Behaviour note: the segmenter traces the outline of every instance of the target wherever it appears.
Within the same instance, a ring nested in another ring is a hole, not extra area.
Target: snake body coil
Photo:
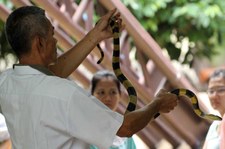
[[[121,71],[120,66],[120,54],[119,31],[119,26],[115,18],[113,17],[112,16],[109,23],[112,29],[113,35],[113,42],[114,48],[113,53],[112,64],[113,70],[115,74],[118,79],[123,85],[126,89],[128,93],[129,97],[129,102],[126,111],[126,113],[135,110],[137,101],[137,94],[134,87],[132,85],[129,80],[125,77]],[[195,114],[202,118],[210,120],[222,120],[222,118],[216,115],[210,114],[205,114],[199,107],[197,96],[191,91],[186,89],[176,89],[170,92],[171,93],[175,94],[178,96],[186,96],[191,100],[192,106],[194,110]],[[97,62],[99,63],[102,61],[104,54],[100,46],[98,44],[98,47],[101,53],[101,59]],[[159,116],[160,114],[161,113],[157,113],[154,117],[155,118]]]
[[[198,99],[196,95],[191,91],[186,89],[176,89],[170,92],[179,96],[185,96],[189,98],[191,100],[192,106],[194,110],[195,114],[202,118],[210,120],[221,120],[223,119],[219,116],[211,114],[207,114],[203,112],[200,108],[198,103]]]
[[[136,109],[137,99],[137,95],[135,89],[128,79],[126,77],[121,71],[120,66],[120,48],[119,31],[119,27],[118,23],[114,17],[113,16],[110,20],[109,24],[110,24],[113,34],[113,44],[114,48],[113,53],[112,64],[113,70],[117,78],[123,85],[126,89],[128,93],[129,98],[129,102],[125,112],[126,113],[133,111]],[[104,53],[99,44],[97,46],[101,54],[101,58],[99,59],[97,63],[99,64],[103,60],[104,54]]]
[[[112,29],[114,37],[113,38],[113,46],[114,44],[113,57],[112,64],[113,70],[118,79],[123,85],[126,89],[128,93],[129,97],[129,102],[125,113],[127,113],[135,110],[137,101],[137,95],[135,90],[133,86],[130,82],[123,74],[121,71],[120,66],[120,49],[119,32],[119,28],[118,24],[114,18],[111,18],[110,21],[110,25]]]

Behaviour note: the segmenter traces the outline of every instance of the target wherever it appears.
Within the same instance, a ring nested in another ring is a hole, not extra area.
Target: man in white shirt
[[[160,92],[151,103],[142,108],[123,116],[111,110],[73,82],[59,77],[65,77],[71,73],[101,40],[112,37],[112,33],[109,28],[108,21],[114,14],[116,10],[111,11],[101,18],[97,25],[78,43],[67,52],[58,58],[56,52],[56,45],[57,41],[54,37],[54,28],[48,19],[46,18],[44,10],[35,6],[21,7],[12,12],[8,18],[6,24],[6,32],[7,38],[12,48],[15,52],[19,60],[19,64],[4,72],[0,76],[0,105],[4,116],[5,116],[12,143],[14,149],[74,149],[78,149],[77,145],[80,145],[79,149],[85,149],[85,143],[93,144],[103,149],[108,148],[112,143],[116,135],[123,137],[127,137],[131,136],[146,126],[156,114],[161,112],[166,113],[172,110],[177,104],[177,96],[162,90]],[[120,24],[120,28],[123,29],[122,21],[118,13],[115,16]],[[73,64],[69,63],[73,60]]]

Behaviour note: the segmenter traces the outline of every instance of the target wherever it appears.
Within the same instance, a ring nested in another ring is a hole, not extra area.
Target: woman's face
[[[112,110],[116,110],[118,103],[120,99],[120,94],[115,81],[110,77],[103,77],[96,85],[96,87],[93,93],[94,96],[96,97],[107,106]]]
[[[225,79],[221,76],[217,77],[216,77],[209,80],[208,89],[208,94],[211,104],[214,109],[219,111],[221,113],[219,114],[224,114],[225,110]]]

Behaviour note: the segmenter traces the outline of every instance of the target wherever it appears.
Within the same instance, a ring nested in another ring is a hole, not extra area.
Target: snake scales
[[[137,94],[135,90],[135,89],[130,82],[123,74],[120,68],[120,45],[119,36],[120,32],[119,29],[119,25],[115,18],[113,17],[112,17],[109,22],[110,25],[113,33],[113,43],[114,47],[112,60],[112,64],[113,70],[115,74],[118,79],[123,85],[126,89],[128,93],[129,97],[129,102],[125,113],[130,112],[135,110],[137,102]],[[207,114],[203,112],[200,108],[198,103],[198,99],[196,95],[191,91],[186,89],[176,89],[170,92],[179,96],[184,96],[188,97],[191,101],[193,109],[196,115],[197,115],[202,118],[210,120],[221,120],[223,119],[219,116],[211,114]],[[101,57],[97,63],[99,64],[103,60],[104,54],[104,53],[99,44],[97,46],[99,50],[101,53]],[[157,113],[154,117],[155,118],[159,116],[161,114]]]

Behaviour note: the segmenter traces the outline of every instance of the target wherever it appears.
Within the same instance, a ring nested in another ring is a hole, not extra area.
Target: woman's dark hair
[[[17,9],[10,14],[6,21],[6,23],[5,30],[7,39],[12,48],[15,52],[18,57],[29,52],[31,48],[31,44],[33,39],[36,35],[43,37],[47,35],[49,27],[49,22],[45,15],[45,11],[42,9],[38,7],[34,6],[25,6]]]
[[[107,70],[103,70],[96,72],[93,77],[91,81],[91,87],[90,91],[91,89],[91,94],[93,95],[95,89],[97,85],[97,84],[101,79],[110,77],[111,78],[114,80],[117,86],[119,93],[120,95],[121,93],[120,83],[119,81],[113,73]]]

